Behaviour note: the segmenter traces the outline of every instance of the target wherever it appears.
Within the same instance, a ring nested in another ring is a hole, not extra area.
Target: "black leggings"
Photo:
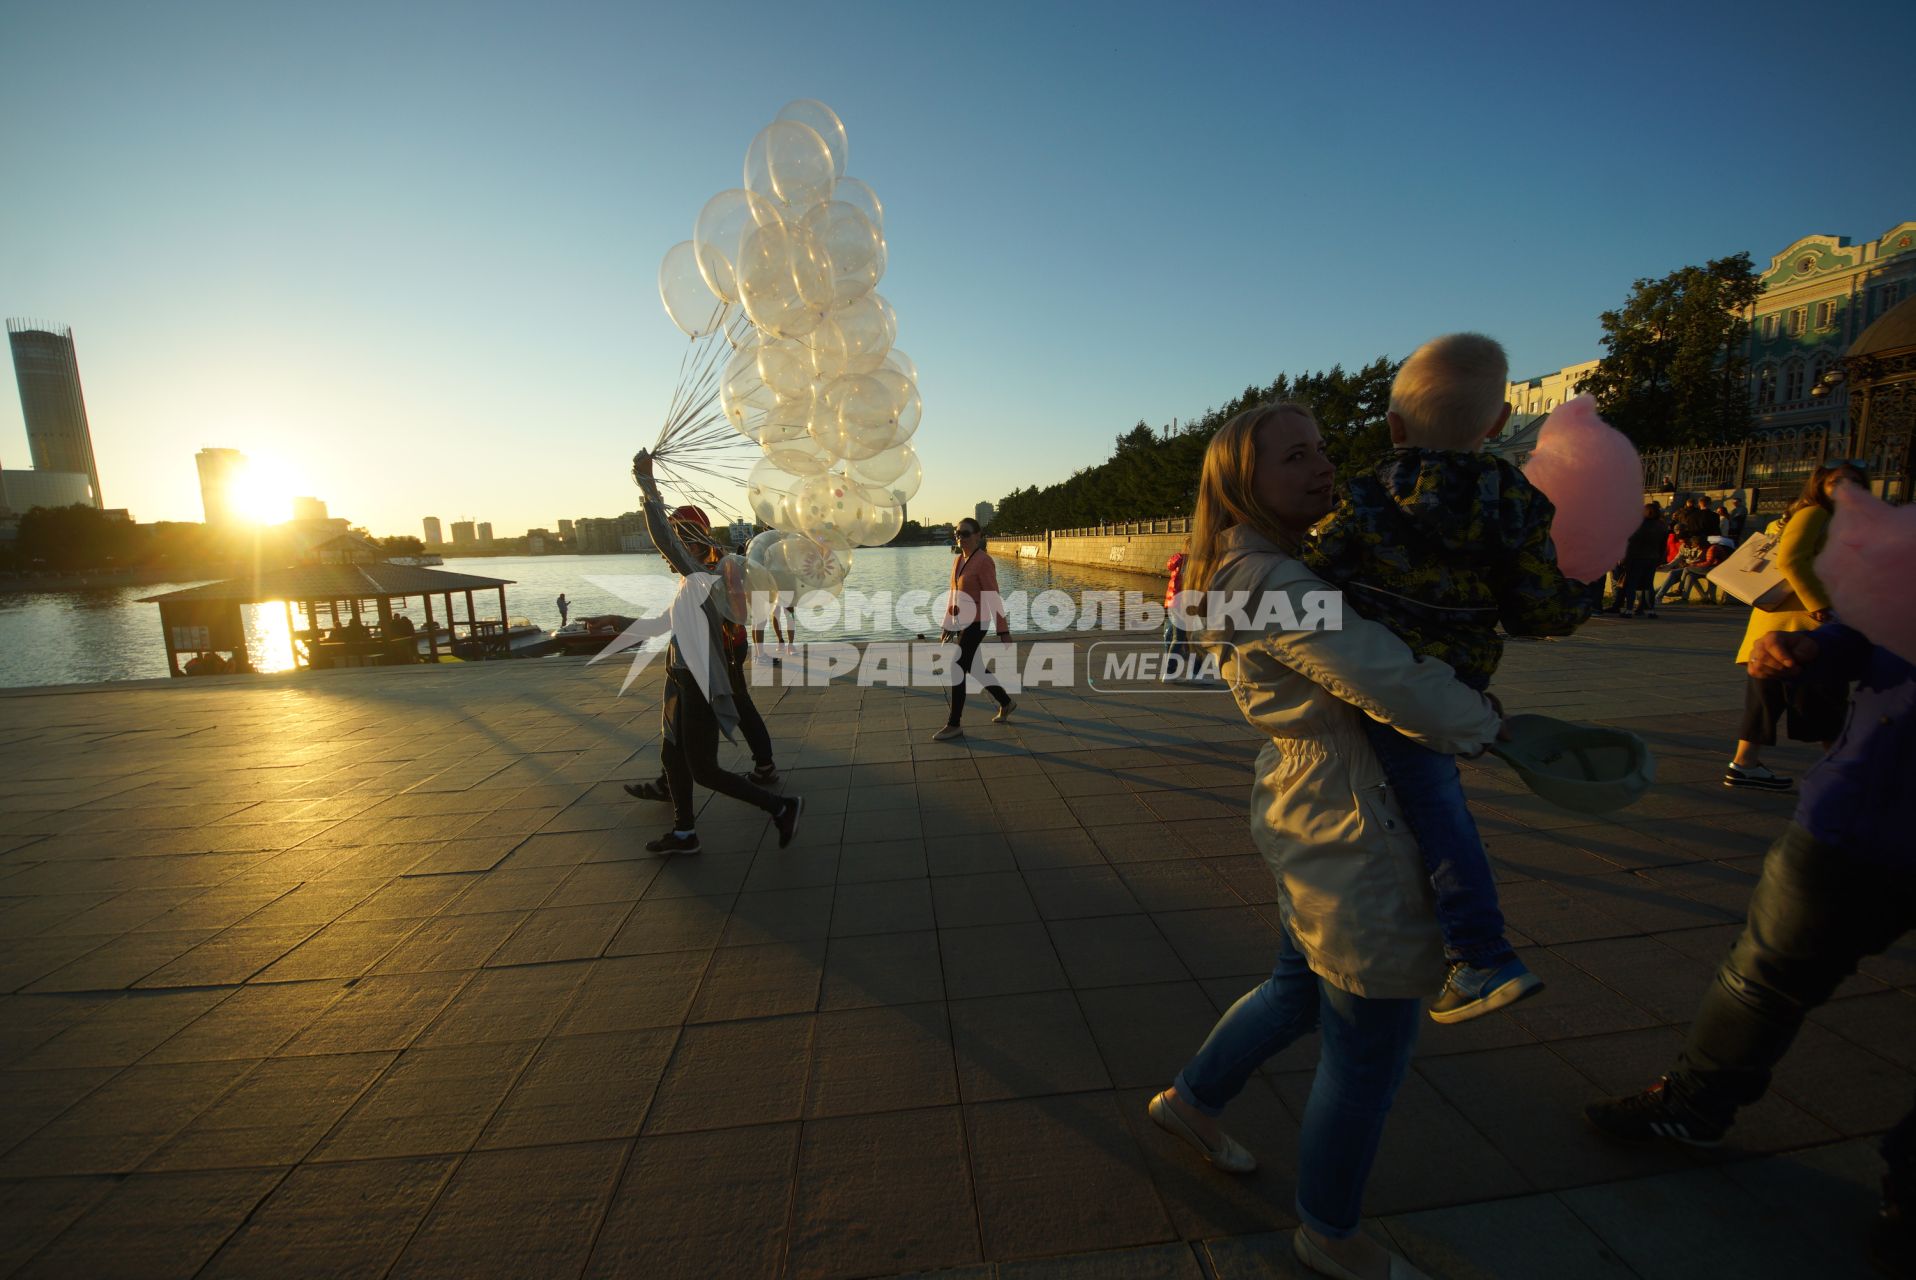
[[[1849,688],[1847,682],[1814,677],[1790,680],[1752,677],[1747,678],[1744,712],[1738,738],[1763,746],[1776,745],[1780,726],[1791,740],[1826,743],[1835,739],[1842,730],[1848,712]]]
[[[957,638],[959,653],[950,692],[949,726],[960,725],[966,696],[966,677],[971,674],[977,650],[983,639],[982,623],[972,622]],[[1011,699],[993,675],[986,671],[977,677],[989,695],[1002,707],[1009,705]]]
[[[693,800],[694,783],[774,814],[782,803],[780,797],[721,767],[717,763],[719,731],[715,714],[689,671],[675,670],[668,673],[668,706],[668,714],[674,734],[661,742],[661,760],[671,792],[676,830],[692,830],[695,811]]]

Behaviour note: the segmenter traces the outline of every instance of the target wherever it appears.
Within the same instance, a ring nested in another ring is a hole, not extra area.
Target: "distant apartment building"
[[[8,319],[7,325],[33,470],[83,476],[90,492],[82,505],[103,507],[98,470],[94,455],[71,328],[22,319]],[[54,482],[64,492],[72,490],[68,482]]]
[[[452,543],[455,547],[475,545],[477,541],[474,522],[467,520],[454,522],[451,527]]]
[[[573,522],[576,550],[583,554],[615,554],[633,552],[649,552],[654,549],[642,512],[629,512],[617,518],[581,518]]]
[[[493,525],[489,522],[480,522],[477,526],[477,538],[482,543],[494,541]]]
[[[20,516],[36,508],[58,508],[77,505],[95,506],[91,485],[84,473],[31,470],[0,470],[0,516]]]
[[[424,543],[429,546],[443,545],[444,541],[441,520],[437,517],[425,517],[423,521]]]
[[[328,512],[326,503],[318,498],[310,496],[295,496],[292,500],[292,520],[297,521],[328,521]]]
[[[995,506],[991,502],[983,501],[976,504],[974,511],[974,519],[981,529],[989,527],[995,517]]]
[[[239,514],[235,505],[235,491],[246,469],[246,456],[239,450],[223,448],[203,448],[195,457],[200,484],[205,522],[209,525],[226,525],[234,522]]]
[[[535,528],[526,531],[527,554],[536,555],[548,554],[554,547],[554,540],[552,532],[544,528]]]
[[[563,539],[571,539],[575,533],[574,520],[562,518],[557,521],[558,535]]]
[[[1595,372],[1600,361],[1594,359],[1567,366],[1552,372],[1525,379],[1512,380],[1506,386],[1506,403],[1512,406],[1513,417],[1524,415],[1543,415],[1575,397],[1577,384]]]

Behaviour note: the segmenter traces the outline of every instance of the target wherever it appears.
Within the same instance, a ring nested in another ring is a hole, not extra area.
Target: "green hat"
[[[1509,763],[1535,794],[1563,808],[1586,813],[1604,813],[1624,808],[1641,796],[1655,778],[1654,761],[1646,744],[1639,736],[1623,730],[1573,723],[1541,715],[1523,714],[1507,718],[1508,740],[1491,743],[1489,750]]]

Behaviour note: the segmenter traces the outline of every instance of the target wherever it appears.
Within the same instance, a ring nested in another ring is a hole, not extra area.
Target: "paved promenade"
[[[835,687],[760,691],[791,789],[808,800],[800,838],[785,852],[757,814],[720,799],[703,810],[704,855],[663,862],[643,853],[667,811],[627,800],[618,782],[655,771],[657,672],[616,697],[623,667],[560,660],[9,693],[0,704],[0,1276],[883,1276],[945,1269],[962,1278],[1288,1276],[1296,1132],[1316,1043],[1298,1044],[1255,1079],[1227,1123],[1265,1162],[1248,1180],[1217,1175],[1144,1119],[1143,1105],[1274,956],[1273,887],[1245,831],[1249,762],[1258,745],[1223,694],[1033,693],[1008,727],[975,712],[966,741],[932,743],[943,705],[931,692]],[[1631,726],[1656,747],[1661,781],[1622,821],[1597,823],[1537,802],[1494,760],[1468,769],[1474,807],[1500,866],[1506,913],[1549,991],[1512,1012],[1425,1034],[1370,1184],[1372,1224],[1435,1276],[1565,1280],[1866,1275],[1860,1243],[1880,1170],[1871,1141],[1916,1095],[1916,947],[1874,961],[1813,1018],[1766,1099],[1717,1153],[1618,1150],[1583,1129],[1582,1102],[1643,1084],[1665,1063],[1742,914],[1763,849],[1788,817],[1788,798],[1727,792],[1719,780],[1740,705],[1739,609],[1677,608],[1657,622],[1597,621],[1571,641],[1513,644],[1498,688],[1509,707]]]

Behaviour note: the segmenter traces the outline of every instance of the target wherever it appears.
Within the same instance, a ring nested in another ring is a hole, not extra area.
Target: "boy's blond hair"
[[[1508,380],[1508,359],[1501,344],[1486,335],[1466,332],[1441,336],[1423,344],[1404,362],[1393,381],[1389,408],[1401,427],[1404,444],[1425,448],[1467,450],[1476,449],[1502,417]]]

